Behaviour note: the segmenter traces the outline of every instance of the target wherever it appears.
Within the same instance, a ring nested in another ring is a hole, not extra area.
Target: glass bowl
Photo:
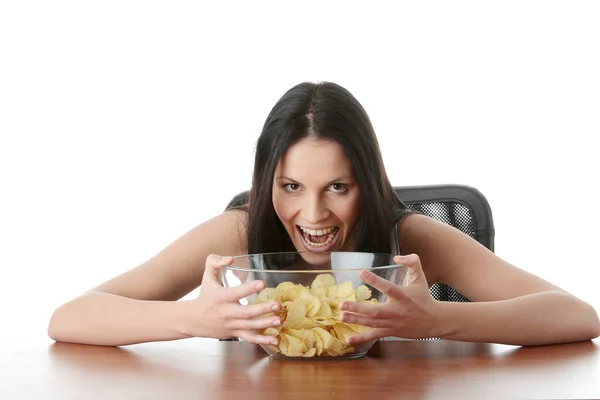
[[[267,287],[260,292],[239,300],[244,305],[276,300],[283,306],[279,314],[283,323],[279,326],[256,331],[261,334],[278,337],[278,345],[260,345],[271,356],[282,359],[309,360],[355,359],[364,356],[377,340],[348,345],[346,337],[372,328],[340,322],[341,312],[338,307],[342,300],[379,303],[386,302],[386,296],[360,279],[360,271],[367,270],[397,285],[406,286],[407,266],[394,263],[392,254],[357,252],[282,252],[235,256],[231,265],[220,269],[222,284],[226,287],[234,287],[255,280],[262,280]]]

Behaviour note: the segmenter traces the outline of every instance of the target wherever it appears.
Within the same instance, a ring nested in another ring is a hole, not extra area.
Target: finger
[[[400,287],[385,279],[384,279],[369,271],[362,271],[360,274],[360,278],[366,283],[367,283],[382,293],[388,296],[399,298],[405,295],[400,291]]]
[[[225,296],[225,300],[236,302],[253,294],[256,294],[265,289],[265,283],[261,280],[256,280],[231,288],[227,288]]]
[[[224,257],[213,254],[210,254],[207,258],[205,265],[205,268],[203,276],[203,283],[207,282],[211,282],[216,284],[222,286],[221,282],[219,269],[224,266],[229,264],[233,261],[233,257]]]
[[[250,319],[237,319],[231,322],[229,325],[232,329],[239,330],[259,330],[268,328],[273,327],[277,327],[281,325],[281,318],[278,316],[266,316]]]
[[[375,318],[364,315],[347,312],[343,312],[340,317],[341,321],[345,323],[354,324],[375,328],[387,328],[392,326],[391,318]]]
[[[278,340],[276,337],[265,335],[260,335],[252,331],[248,330],[242,330],[235,333],[240,338],[248,342],[256,344],[263,344],[267,345],[269,344],[274,345],[278,345]]]
[[[242,319],[250,319],[265,315],[267,314],[279,312],[281,309],[281,304],[276,301],[269,301],[261,304],[245,305],[236,305],[231,315],[233,318]]]
[[[419,283],[426,282],[426,278],[424,274],[420,260],[417,254],[411,254],[403,256],[399,255],[394,257],[394,261],[399,264],[405,265],[408,269],[408,284],[415,284]]]
[[[391,317],[391,313],[387,312],[387,308],[381,303],[366,303],[354,302],[345,300],[340,303],[338,308],[343,311],[347,311],[352,313],[366,315],[374,318],[378,318]]]
[[[359,334],[349,336],[347,339],[348,344],[353,345],[371,340],[378,339],[390,335],[388,329],[370,329],[370,330],[363,332]]]

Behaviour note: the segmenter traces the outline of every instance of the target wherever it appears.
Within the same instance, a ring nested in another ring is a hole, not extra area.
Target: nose
[[[302,208],[302,218],[308,223],[312,224],[316,224],[321,221],[327,218],[329,214],[328,208],[318,193],[314,193],[306,196],[305,201]]]

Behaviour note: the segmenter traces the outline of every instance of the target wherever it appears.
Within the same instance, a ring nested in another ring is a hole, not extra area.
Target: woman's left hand
[[[360,277],[365,282],[386,295],[387,299],[382,303],[361,303],[343,300],[340,304],[342,322],[362,325],[374,328],[365,332],[349,337],[348,342],[353,344],[388,336],[394,336],[413,339],[433,337],[438,323],[438,302],[431,297],[427,281],[421,266],[420,258],[415,254],[394,257],[394,262],[408,266],[408,284],[404,286],[399,286],[368,271],[362,271]]]

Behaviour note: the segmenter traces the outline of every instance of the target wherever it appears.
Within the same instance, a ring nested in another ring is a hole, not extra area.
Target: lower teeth
[[[323,247],[327,245],[332,241],[335,236],[335,231],[331,233],[330,233],[326,240],[323,242],[313,242],[309,239],[309,235],[308,234],[304,234],[305,241],[311,246],[314,247]]]

